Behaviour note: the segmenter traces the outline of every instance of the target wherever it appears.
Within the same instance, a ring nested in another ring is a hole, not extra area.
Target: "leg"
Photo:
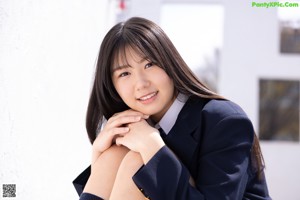
[[[145,198],[144,196],[138,189],[134,183],[132,179],[133,176],[137,171],[143,164],[142,158],[141,158],[140,154],[132,151],[129,151],[124,158],[119,168],[115,182],[111,193],[110,200],[140,200]]]
[[[119,146],[114,145],[100,155],[100,156],[97,160],[93,165],[92,167],[91,174],[85,187],[83,192],[86,193],[90,193],[100,197],[104,199],[109,199],[110,194],[112,190],[116,176],[117,173],[122,160],[126,154],[129,150],[125,147]]]

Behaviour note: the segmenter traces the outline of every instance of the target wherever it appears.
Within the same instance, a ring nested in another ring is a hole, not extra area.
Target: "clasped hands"
[[[119,146],[122,145],[135,152],[140,153],[145,165],[159,149],[165,145],[159,134],[158,130],[150,126],[146,120],[150,117],[139,112],[130,109],[116,114],[109,118],[102,130],[98,135],[93,144],[93,155],[92,162],[93,164],[99,155],[110,147],[115,143]]]

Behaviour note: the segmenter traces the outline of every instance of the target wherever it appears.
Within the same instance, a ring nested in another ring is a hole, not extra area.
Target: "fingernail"
[[[144,115],[142,116],[146,119],[149,118],[149,115]]]
[[[141,120],[141,118],[142,117],[138,116],[135,118],[137,121]]]

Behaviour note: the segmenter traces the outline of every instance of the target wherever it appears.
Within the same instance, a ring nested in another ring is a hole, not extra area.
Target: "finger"
[[[116,139],[116,143],[118,146],[123,145],[123,137],[117,137]]]
[[[112,142],[115,143],[116,143],[116,139],[120,137],[124,137],[127,133],[119,133],[121,134],[117,134],[113,136]]]
[[[123,135],[129,132],[130,128],[128,127],[120,127],[116,128],[112,129],[111,133],[113,135],[111,136],[119,135]]]
[[[114,119],[120,117],[129,115],[130,116],[140,116],[145,119],[149,118],[149,115],[146,115],[140,112],[132,110],[133,109],[130,109],[122,112],[116,113],[111,117]]]
[[[122,116],[124,117],[119,117],[112,121],[110,124],[112,127],[118,127],[126,125],[131,123],[138,122],[142,120],[142,117],[140,116]]]

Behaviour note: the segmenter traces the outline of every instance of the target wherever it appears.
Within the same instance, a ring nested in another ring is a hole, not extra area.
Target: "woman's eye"
[[[130,72],[124,72],[120,74],[119,77],[124,77],[130,74],[128,73]]]
[[[145,68],[148,68],[154,65],[153,64],[151,61],[149,64],[148,62],[145,66]]]

